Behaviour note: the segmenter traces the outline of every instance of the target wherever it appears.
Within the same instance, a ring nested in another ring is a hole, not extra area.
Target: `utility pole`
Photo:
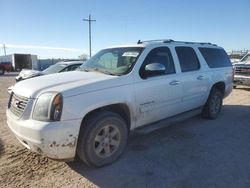
[[[6,48],[5,44],[3,44],[4,54],[6,57]]]
[[[87,21],[89,24],[89,55],[91,58],[92,53],[91,55],[91,22],[95,22],[97,20],[93,20],[92,21],[91,16],[89,13],[89,18],[87,19],[83,19],[83,21]]]

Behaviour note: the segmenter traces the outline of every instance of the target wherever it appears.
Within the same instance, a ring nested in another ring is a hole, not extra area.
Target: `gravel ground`
[[[7,88],[14,83],[14,74],[10,73],[0,77],[0,187],[148,187],[193,188],[218,187],[232,188],[239,187],[250,188],[250,88],[243,88],[235,89],[231,95],[225,99],[223,108],[219,117],[215,120],[204,120],[197,116],[176,125],[173,125],[146,135],[140,135],[134,134],[130,139],[127,147],[124,153],[118,161],[111,165],[103,168],[95,169],[91,169],[77,161],[67,163],[54,161],[43,156],[31,152],[20,144],[7,127],[6,120],[5,111],[8,99]]]

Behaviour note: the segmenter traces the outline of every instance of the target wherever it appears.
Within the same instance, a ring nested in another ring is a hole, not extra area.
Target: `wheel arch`
[[[225,94],[225,83],[223,82],[218,82],[216,83],[211,87],[210,92],[205,105],[204,106],[202,110],[202,117],[206,118],[207,119],[216,119],[221,109],[223,102],[223,97]],[[212,109],[214,105],[211,107],[211,98],[212,98],[214,93],[216,92],[218,93],[217,91],[221,92],[221,98],[218,110],[214,113],[215,112],[211,112],[211,109]]]
[[[222,93],[224,97],[225,91],[225,83],[223,81],[217,82],[214,84],[213,85],[210,90],[210,94],[212,90],[215,89],[216,89],[222,92]]]
[[[103,111],[108,111],[116,113],[121,116],[124,120],[127,126],[128,130],[129,131],[130,131],[131,125],[131,117],[130,110],[127,104],[119,103],[115,104],[113,104],[100,107],[99,107],[88,112],[83,118],[81,123],[80,132],[86,125],[86,123],[89,117],[93,116],[96,113]]]

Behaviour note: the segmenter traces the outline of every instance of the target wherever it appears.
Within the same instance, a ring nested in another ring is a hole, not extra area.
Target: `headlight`
[[[59,121],[61,117],[63,104],[63,99],[61,94],[60,93],[52,92],[48,92],[39,96],[35,105],[35,107],[33,113],[33,119],[43,121]]]

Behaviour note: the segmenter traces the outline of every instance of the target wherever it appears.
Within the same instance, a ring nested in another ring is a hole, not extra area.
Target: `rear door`
[[[182,93],[182,112],[187,111],[202,106],[206,100],[209,86],[209,78],[206,71],[203,68],[198,58],[194,48],[186,46],[175,46],[175,51],[179,61],[180,67],[182,73],[181,77]]]

